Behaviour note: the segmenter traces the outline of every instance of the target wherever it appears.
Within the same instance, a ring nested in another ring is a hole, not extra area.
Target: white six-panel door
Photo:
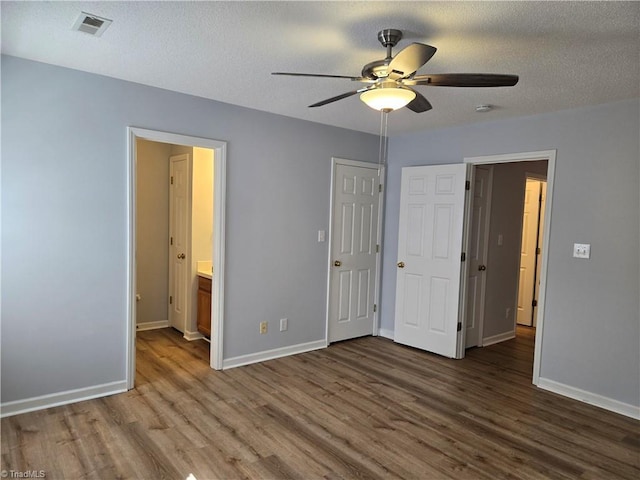
[[[465,200],[466,164],[408,167],[402,169],[397,269],[396,303],[394,337],[396,342],[422,349],[452,358],[456,357],[458,342],[459,300],[461,284],[461,257]]]
[[[169,249],[169,293],[170,297],[169,314],[169,324],[173,327],[184,333],[186,326],[188,300],[187,295],[188,250],[189,208],[188,204],[190,171],[189,166],[189,154],[170,156],[169,223],[170,244]]]
[[[373,334],[377,253],[376,249],[379,211],[379,170],[375,164],[370,167],[336,163],[334,167],[332,210],[331,256],[329,285],[328,328],[329,342],[333,342]]]
[[[484,313],[484,299],[486,287],[487,249],[492,171],[490,166],[478,166],[474,168],[472,209],[471,218],[471,228],[469,234],[469,241],[465,259],[469,264],[467,279],[467,298],[465,348],[481,345],[481,335]]]

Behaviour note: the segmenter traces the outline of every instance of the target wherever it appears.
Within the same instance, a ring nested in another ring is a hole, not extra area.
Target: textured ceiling
[[[419,114],[403,109],[390,114],[390,133],[407,132],[552,111],[640,96],[640,3],[633,2],[237,2],[2,2],[2,53],[104,75],[307,120],[375,133],[379,130],[379,113],[364,105],[357,96],[311,110],[307,105],[360,87],[347,79],[272,77],[269,72],[280,71],[359,75],[363,65],[386,55],[376,36],[382,28],[401,29],[405,36],[393,53],[414,41],[437,46],[437,54],[417,73],[504,73],[520,75],[520,82],[512,88],[488,88],[417,87],[431,102],[434,110]],[[93,37],[71,29],[81,10],[114,20],[102,37]],[[497,108],[484,114],[474,112],[477,104],[491,104]]]

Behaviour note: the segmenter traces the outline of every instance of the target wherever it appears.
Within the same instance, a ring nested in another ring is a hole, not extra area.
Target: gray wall
[[[527,173],[547,174],[547,161],[523,162],[499,164],[493,166],[493,176],[486,276],[485,316],[482,336],[486,338],[514,331],[516,311],[516,302],[519,272],[522,230],[522,220],[524,205],[524,192]],[[501,246],[497,245],[500,233],[504,238]],[[511,315],[506,317],[505,312],[506,308],[511,308]]]
[[[136,303],[136,320],[138,324],[142,323],[164,321],[168,321],[168,280],[169,260],[168,256],[169,216],[169,158],[172,145],[138,139],[137,144],[137,160],[136,239],[137,291],[141,296],[141,300]]]
[[[132,126],[228,141],[225,335],[224,354],[227,358],[325,338],[326,272],[328,242],[317,243],[317,229],[328,230],[331,156],[376,161],[379,139],[371,135],[288,118],[131,83],[11,57],[2,56],[2,251],[2,403],[125,380],[126,318],[127,165],[126,126]],[[266,319],[273,325],[268,335],[259,335],[258,323]],[[289,318],[289,330],[281,334],[275,326],[280,317]]]
[[[427,132],[395,136],[390,139],[383,268],[382,328],[393,330],[400,175],[402,166],[453,163],[461,163],[464,157],[556,149],[557,155],[550,234],[545,317],[540,377],[636,406],[640,405],[640,323],[638,310],[639,282],[639,158],[640,104],[637,99],[598,106]],[[572,243],[591,243],[591,260],[572,259]]]

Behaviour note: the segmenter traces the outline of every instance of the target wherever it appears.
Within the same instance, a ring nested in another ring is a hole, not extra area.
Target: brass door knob
[[[479,271],[484,271],[486,270],[486,266],[484,265],[479,265],[478,268]]]
[[[342,262],[338,260],[337,260],[335,261],[334,262],[334,266],[338,267],[342,265]]]
[[[405,267],[405,263],[401,261],[402,262],[398,262],[397,264],[398,268],[403,268]]]
[[[186,257],[187,256],[183,253],[179,254],[177,256],[178,259],[185,259]]]

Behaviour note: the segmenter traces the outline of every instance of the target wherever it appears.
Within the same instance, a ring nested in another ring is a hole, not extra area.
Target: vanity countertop
[[[212,267],[212,262],[210,261],[197,261],[197,275],[202,277],[205,278],[212,279],[213,268]]]

